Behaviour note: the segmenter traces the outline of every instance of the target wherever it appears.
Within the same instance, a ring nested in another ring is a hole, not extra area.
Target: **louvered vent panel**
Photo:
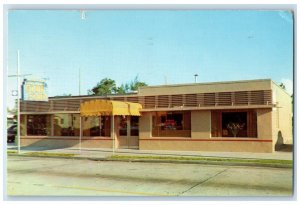
[[[183,95],[172,95],[171,98],[171,106],[174,107],[183,106]]]
[[[21,112],[26,112],[27,110],[27,103],[23,101],[21,101],[20,104],[20,108]]]
[[[50,109],[50,102],[33,101],[25,101],[27,102],[22,102],[20,103],[21,111],[22,112],[48,112]]]
[[[155,96],[145,96],[145,108],[155,108]]]
[[[239,92],[234,92],[234,104],[237,105],[248,105],[248,92],[246,91],[241,91]]]
[[[68,107],[67,102],[64,100],[56,100],[54,101],[53,102],[53,111],[66,111]]]
[[[145,97],[143,96],[139,96],[138,99],[138,103],[140,103],[144,109],[145,105]]]
[[[227,106],[232,105],[231,94],[231,92],[222,92],[218,93],[217,105],[222,106]]]
[[[204,106],[214,106],[216,105],[215,94],[216,93],[205,93],[204,96]]]
[[[263,105],[264,103],[264,91],[251,91],[250,98],[250,104],[253,105]]]
[[[265,90],[263,91],[264,93],[264,103],[265,105],[269,105],[273,103],[272,100],[272,91],[270,90]]]
[[[165,108],[164,107],[166,108],[169,107],[169,96],[167,95],[159,95],[157,98],[157,107],[161,108]]]
[[[222,106],[233,106],[256,105],[272,105],[272,90],[260,90],[258,91],[246,91],[230,92],[210,93],[206,93],[175,95],[142,96],[114,97],[115,96],[106,97],[98,96],[100,97],[85,99],[60,99],[50,100],[49,102],[31,101],[21,101],[21,112],[33,112],[66,111],[78,111],[80,107],[80,102],[85,102],[98,99],[101,100],[113,100],[118,101],[140,103],[143,108],[174,108],[181,106],[185,107]]]
[[[185,97],[185,106],[188,107],[195,107],[199,106],[197,104],[197,95],[195,94],[187,94]]]
[[[94,100],[110,100],[110,98],[106,97],[102,97],[100,98],[93,98],[85,99],[81,99],[81,103]]]
[[[199,93],[201,94],[196,94],[197,96],[197,106],[204,106],[204,100],[205,96],[204,98],[204,93]]]
[[[66,110],[69,111],[78,111],[80,107],[80,99],[75,99],[71,100],[66,100],[67,108]]]
[[[139,101],[138,97],[127,97],[127,102],[129,102],[138,103]]]
[[[112,100],[116,101],[120,101],[124,102],[125,101],[125,97],[112,97]]]

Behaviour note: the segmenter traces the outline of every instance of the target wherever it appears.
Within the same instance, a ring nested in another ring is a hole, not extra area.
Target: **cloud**
[[[292,80],[283,78],[282,80],[281,78],[281,82],[285,85],[286,90],[290,95],[293,94],[293,81]]]

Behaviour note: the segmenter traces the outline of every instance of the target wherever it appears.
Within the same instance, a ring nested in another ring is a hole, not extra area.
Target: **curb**
[[[245,166],[260,167],[281,168],[293,168],[293,164],[284,164],[272,163],[274,164],[266,163],[262,163],[240,162],[227,162],[221,161],[223,162],[217,161],[193,160],[174,160],[152,159],[114,159],[102,157],[93,157],[67,156],[51,156],[31,155],[10,153],[9,153],[8,152],[7,156],[12,156],[33,157],[48,158],[69,159],[83,160],[100,161],[104,161],[125,162],[131,162],[152,163],[164,163],[185,164],[196,164],[215,165],[236,166]]]

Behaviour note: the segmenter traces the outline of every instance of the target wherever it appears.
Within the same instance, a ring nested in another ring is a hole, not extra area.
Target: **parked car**
[[[15,141],[15,137],[17,134],[17,124],[14,124],[10,126],[7,130],[7,140],[8,144],[9,142],[13,142]]]

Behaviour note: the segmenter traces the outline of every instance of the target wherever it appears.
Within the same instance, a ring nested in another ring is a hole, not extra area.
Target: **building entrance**
[[[118,119],[119,129],[117,135],[117,148],[124,149],[138,149],[139,147],[139,135],[138,124],[139,118],[136,116],[120,116]]]

